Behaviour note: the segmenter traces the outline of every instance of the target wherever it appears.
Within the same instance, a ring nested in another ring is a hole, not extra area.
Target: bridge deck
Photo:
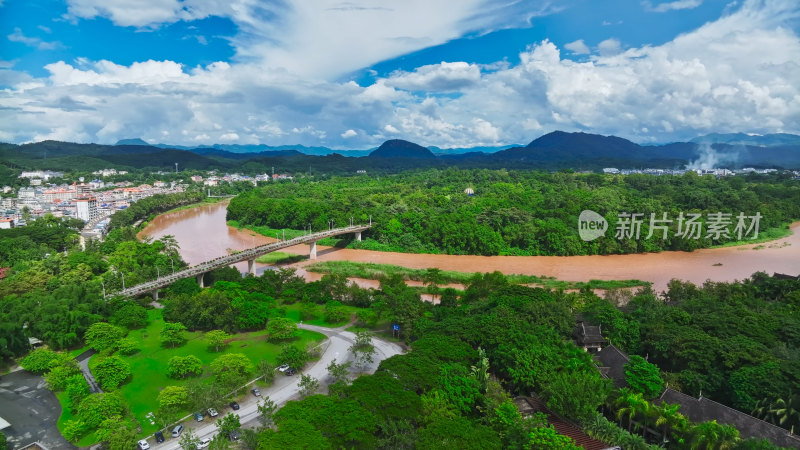
[[[361,232],[369,229],[370,225],[358,225],[309,234],[292,239],[259,246],[216,258],[160,278],[139,284],[111,294],[126,297],[141,295],[169,285],[183,278],[195,277],[218,268],[240,262],[254,259],[265,254],[300,244],[309,244],[325,238],[343,234]]]

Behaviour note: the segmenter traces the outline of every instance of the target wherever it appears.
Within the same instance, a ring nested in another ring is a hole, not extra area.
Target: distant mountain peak
[[[129,139],[122,139],[117,141],[114,145],[118,146],[123,145],[132,145],[149,146],[150,144],[143,140],[139,138],[131,138]]]
[[[384,142],[380,147],[369,154],[369,157],[390,158],[405,158],[432,159],[437,158],[429,149],[409,141],[398,139],[392,139]]]

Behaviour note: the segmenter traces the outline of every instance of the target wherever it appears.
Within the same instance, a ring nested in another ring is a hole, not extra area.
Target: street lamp
[[[160,272],[158,267],[156,265],[157,275],[157,280],[161,279],[160,278]]]
[[[117,272],[121,275],[122,281],[122,286],[123,290],[125,290],[125,286],[124,273],[120,272]]]
[[[170,257],[171,264],[172,268],[172,273],[174,274],[175,270],[174,272],[174,262],[172,257]]]

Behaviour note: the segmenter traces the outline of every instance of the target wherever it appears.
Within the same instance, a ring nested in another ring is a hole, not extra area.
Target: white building
[[[0,229],[10,229],[14,227],[14,221],[12,218],[4,217],[5,218],[0,218]]]
[[[95,197],[84,197],[76,199],[76,214],[77,218],[88,222],[97,217],[98,213],[97,205],[97,201]]]

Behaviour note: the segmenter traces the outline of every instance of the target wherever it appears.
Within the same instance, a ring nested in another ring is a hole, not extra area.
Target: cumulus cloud
[[[617,54],[621,51],[621,45],[620,41],[614,38],[610,38],[600,42],[597,47],[599,53],[605,56]]]
[[[466,62],[445,62],[389,75],[364,88],[351,81],[328,81],[265,65],[261,60],[220,63],[191,68],[169,61],[144,61],[122,66],[109,61],[60,62],[46,66],[49,76],[37,78],[16,70],[0,70],[0,82],[9,87],[0,91],[0,129],[3,139],[15,142],[48,139],[111,143],[122,137],[138,136],[148,141],[190,144],[222,142],[321,145],[344,148],[369,148],[389,136],[442,147],[524,143],[553,129],[578,130],[614,134],[640,141],[684,139],[713,131],[800,132],[800,39],[790,26],[800,13],[792,0],[747,0],[736,10],[662,45],[623,49],[619,41],[610,40],[580,63],[561,56],[564,50],[547,40],[535,43],[519,55],[519,64],[500,63],[491,71]]]
[[[574,54],[580,55],[581,54],[589,54],[590,50],[586,44],[584,43],[583,39],[581,39],[565,44],[564,47],[569,50]]]
[[[19,27],[15,27],[14,32],[8,35],[7,37],[9,41],[21,43],[39,50],[51,50],[59,48],[63,45],[59,42],[49,42],[37,37],[31,37],[25,36]]]
[[[702,4],[703,0],[678,0],[660,3],[653,5],[651,1],[645,0],[643,4],[646,10],[654,12],[665,12],[669,11],[696,8]]]
[[[480,68],[476,65],[463,62],[443,62],[439,64],[418,67],[414,72],[394,72],[386,81],[386,85],[413,91],[455,91],[476,84],[481,78]]]

